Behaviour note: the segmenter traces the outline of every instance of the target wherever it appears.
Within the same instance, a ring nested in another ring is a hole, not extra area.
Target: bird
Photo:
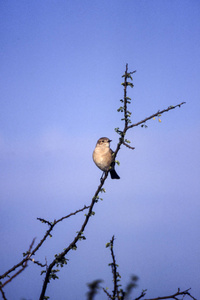
[[[119,175],[116,172],[114,166],[115,168],[115,162],[113,157],[113,153],[114,153],[110,147],[110,142],[113,141],[106,137],[102,137],[97,141],[96,146],[93,152],[93,160],[94,162],[97,166],[100,169],[104,172],[109,171],[112,179],[120,179]]]

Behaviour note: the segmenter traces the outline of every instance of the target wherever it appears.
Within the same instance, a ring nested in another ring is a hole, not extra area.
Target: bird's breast
[[[93,153],[93,159],[95,163],[100,169],[104,171],[108,171],[111,163],[112,161],[112,155],[110,151],[110,148],[103,149],[99,147],[96,147]]]

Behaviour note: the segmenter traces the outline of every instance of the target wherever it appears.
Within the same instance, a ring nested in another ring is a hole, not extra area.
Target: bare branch
[[[50,222],[40,218],[36,218],[39,220],[44,223],[47,223],[50,227],[46,232],[43,238],[42,239],[29,255],[29,257],[26,256],[26,257],[17,264],[12,267],[12,268],[7,271],[2,275],[0,275],[0,279],[2,279],[4,278],[12,272],[16,270],[18,268],[24,265],[27,261],[27,260],[31,260],[35,263],[37,264],[37,262],[33,261],[31,258],[37,251],[42,245],[46,239],[50,234],[56,224],[69,217],[83,211],[84,210],[89,208],[89,206],[84,206],[83,208],[76,211],[67,215],[66,216],[61,218],[53,223],[50,223]],[[44,265],[40,264],[42,265],[40,266],[46,266]],[[39,263],[38,264],[39,266]]]
[[[118,279],[117,268],[114,252],[113,248],[114,240],[114,234],[110,242],[110,252],[111,250],[112,261],[113,261],[111,265],[112,269],[113,277],[114,288],[113,293],[113,298],[114,300],[116,295],[118,296],[119,294],[117,280]]]
[[[80,235],[82,235],[89,220],[92,215],[92,211],[94,206],[97,201],[98,197],[98,195],[101,191],[105,181],[107,179],[108,175],[108,171],[107,170],[101,180],[100,184],[97,189],[92,199],[91,203],[89,207],[89,210],[85,217],[85,219],[78,233],[73,240],[65,250],[57,256],[56,257],[52,262],[47,269],[46,275],[45,278],[43,285],[41,294],[39,299],[42,300],[44,298],[47,286],[49,282],[49,278],[52,270],[56,263],[63,259],[68,252],[73,249],[77,247],[76,244],[78,241],[80,237]]]
[[[29,258],[29,260],[35,264],[36,264],[41,267],[43,268],[47,265],[45,264],[43,264],[38,261],[36,261],[36,260],[32,258],[33,259]]]
[[[169,106],[168,108],[161,110],[163,111],[157,111],[159,112],[155,113],[148,117],[134,124],[128,126],[127,129],[127,130],[140,125],[151,119],[155,117],[157,117],[157,116],[169,111],[178,107],[180,107],[185,104],[187,103],[185,102],[183,102],[174,106]]]
[[[146,291],[148,290],[144,290],[140,293],[142,294],[138,297],[134,299],[136,300],[139,300],[145,296],[146,295]]]
[[[107,292],[105,288],[103,288],[103,290],[108,297],[108,298],[113,300],[113,297]]]
[[[192,296],[189,292],[190,289],[185,290],[181,292],[179,288],[178,291],[172,295],[168,296],[159,297],[155,298],[145,299],[146,300],[157,300],[172,299],[178,300],[180,299],[176,297],[182,296],[186,296],[186,295],[190,297],[191,299],[196,300],[198,300]]]
[[[22,264],[22,268],[18,271],[11,277],[5,282],[1,285],[1,289],[8,283],[12,281],[12,279],[19,275],[22,271],[25,271],[23,270],[27,267],[28,261],[30,257],[30,253],[32,248],[35,241],[35,238],[34,238],[30,246],[26,256],[26,260],[24,264]]]
[[[90,217],[94,214],[93,209],[96,202],[98,202],[99,197],[99,193],[103,190],[103,186],[108,176],[109,171],[105,172],[100,181],[100,185],[98,186],[89,206],[84,206],[83,208],[76,211],[53,222],[50,222],[46,220],[41,218],[37,218],[40,222],[47,224],[49,228],[41,240],[33,250],[32,249],[35,238],[33,241],[23,260],[19,263],[3,274],[0,278],[5,278],[9,274],[14,271],[18,268],[21,267],[14,275],[1,286],[0,285],[0,290],[4,299],[6,300],[5,295],[2,288],[4,286],[23,271],[27,266],[29,260],[38,265],[42,267],[46,267],[45,276],[40,297],[40,300],[44,300],[46,289],[51,277],[57,278],[55,274],[58,270],[53,270],[54,265],[63,264],[63,261],[66,262],[65,255],[70,251],[77,248],[77,242],[82,239],[86,239],[83,235],[85,229],[89,221]],[[48,267],[47,264],[43,264],[31,258],[39,249],[44,243],[48,236],[51,236],[51,233],[56,224],[71,216],[76,214],[85,210],[88,209],[88,212],[85,216],[85,218],[78,232],[66,249],[61,253],[55,256],[55,258]],[[122,144],[129,148],[133,150],[135,148],[128,145],[129,141],[125,140],[125,136],[127,131],[132,128],[143,124],[147,121],[164,113],[176,108],[176,107],[180,107],[186,102],[183,102],[174,106],[169,106],[168,108],[153,114],[150,116],[134,124],[131,124],[131,113],[128,109],[128,105],[131,99],[127,95],[127,87],[133,87],[131,75],[137,71],[128,72],[128,64],[126,64],[126,68],[125,73],[122,77],[124,78],[124,82],[122,84],[124,87],[124,98],[120,100],[124,105],[117,110],[123,112],[123,116],[122,121],[124,121],[124,127],[121,131],[116,127],[116,131],[120,136],[116,149],[113,155],[113,159],[114,161]],[[113,297],[104,289],[104,291],[110,299],[120,298],[121,289],[119,292],[118,278],[120,277],[117,271],[117,267],[113,250],[114,235],[110,243],[111,245],[112,264],[113,280],[114,284]],[[190,295],[188,290],[182,292],[181,293],[179,289],[178,292],[171,296],[149,299],[150,300],[171,299],[178,299],[177,296],[184,295],[189,295],[193,300],[197,300]],[[134,300],[138,300],[145,296],[145,291],[143,291],[141,295]]]
[[[65,219],[66,219],[72,216],[73,215],[75,215],[80,212],[84,211],[84,210],[89,208],[91,206],[84,206],[83,208],[78,210],[63,217],[57,220],[57,222],[55,219],[53,223],[50,223],[50,222],[40,218],[36,218],[41,221],[45,221],[45,223],[47,223],[50,227],[48,231],[47,229],[47,231],[43,238],[37,246],[33,251],[31,255],[35,254],[35,253],[41,246],[46,239],[48,237],[55,226],[57,224]]]
[[[129,148],[130,149],[134,150],[135,148],[136,147],[131,147],[131,146],[124,142],[122,144]]]
[[[4,300],[8,300],[7,299],[3,290],[2,291],[2,286],[0,286],[0,290],[3,298]]]

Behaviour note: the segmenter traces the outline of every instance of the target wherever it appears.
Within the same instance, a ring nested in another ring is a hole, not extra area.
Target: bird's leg
[[[103,177],[105,173],[104,170],[100,179],[101,183],[103,181]]]

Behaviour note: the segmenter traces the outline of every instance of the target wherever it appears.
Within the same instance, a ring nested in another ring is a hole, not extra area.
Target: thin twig
[[[3,290],[2,291],[2,286],[0,286],[0,290],[2,294],[3,299],[6,300],[7,300],[7,299]]]
[[[134,150],[136,148],[134,147],[133,147],[124,142],[122,144],[129,148],[130,149]]]
[[[36,259],[30,258],[28,259],[35,264],[36,264],[43,268],[44,266],[45,268],[46,264],[43,264],[38,261],[34,260]]]
[[[81,209],[64,217],[63,217],[56,221],[52,222],[46,221],[45,219],[37,218],[42,222],[47,223],[49,227],[44,236],[32,252],[31,251],[32,247],[27,253],[26,257],[19,263],[3,274],[0,279],[5,277],[19,267],[22,266],[22,268],[8,280],[4,284],[4,285],[11,281],[15,277],[24,270],[27,265],[29,259],[41,266],[43,266],[41,263],[33,261],[31,258],[42,245],[48,236],[51,236],[51,232],[56,224],[67,218],[80,212],[88,208],[88,212],[86,215],[83,223],[79,231],[67,248],[54,259],[49,266],[47,266],[46,274],[42,288],[40,300],[44,299],[45,294],[49,281],[53,267],[60,261],[62,260],[69,251],[77,247],[76,244],[80,238],[84,231],[87,225],[90,218],[93,214],[93,208],[96,202],[97,202],[98,196],[101,191],[104,184],[108,176],[108,170],[104,175],[93,197],[89,206],[85,206]],[[135,73],[135,71],[128,73],[128,65],[127,63],[124,78],[124,100],[121,101],[124,102],[124,120],[124,129],[120,133],[120,138],[113,156],[114,161],[120,148],[122,144],[131,149],[135,148],[130,146],[123,140],[127,131],[132,128],[142,124],[149,120],[153,118],[177,107],[181,107],[186,102],[183,102],[175,106],[171,106],[148,117],[132,125],[127,125],[131,122],[129,118],[131,114],[127,109],[127,103],[129,103],[127,95],[127,87],[129,86],[133,87],[133,84],[127,81],[128,77],[132,80],[131,74]],[[113,266],[115,266],[114,272],[115,274],[114,285],[115,283],[114,292],[114,296],[118,292],[117,277],[117,273],[115,259],[113,252]],[[170,298],[156,298],[150,300],[169,299]],[[178,294],[181,295],[188,295],[195,300],[189,293],[187,289],[188,294]],[[1,289],[2,295],[4,295],[2,290]],[[144,296],[141,295],[139,299]],[[114,236],[113,241],[114,243]]]
[[[113,297],[107,292],[105,288],[103,288],[103,290],[109,298],[110,299],[114,300],[113,299]]]
[[[159,112],[155,113],[148,117],[134,124],[128,126],[127,129],[128,130],[132,128],[140,125],[153,118],[164,113],[169,111],[178,107],[180,107],[185,104],[187,103],[185,102],[183,102],[174,106],[169,106],[168,108],[161,110],[163,111],[157,111]]]
[[[88,213],[86,214],[85,219],[79,231],[73,240],[66,249],[55,258],[52,262],[47,269],[46,275],[44,281],[40,297],[39,299],[42,300],[44,298],[47,286],[49,282],[49,279],[52,269],[58,261],[65,257],[66,254],[72,249],[76,248],[76,244],[78,241],[80,237],[80,233],[81,235],[84,231],[87,224],[89,220],[92,215],[92,210],[96,202],[98,195],[100,192],[103,186],[105,181],[108,176],[108,171],[107,171],[102,179],[100,184],[97,189],[97,190],[94,195],[90,204]]]
[[[117,280],[117,269],[115,257],[113,248],[114,240],[114,234],[110,242],[110,249],[112,258],[112,262],[113,261],[111,265],[112,269],[113,277],[114,288],[113,293],[113,299],[115,299],[115,296],[119,294]]]
[[[82,225],[80,230],[73,240],[65,250],[56,257],[49,266],[47,270],[43,285],[42,290],[40,297],[40,300],[44,300],[43,299],[45,295],[46,289],[49,282],[49,279],[52,269],[59,260],[65,257],[65,256],[69,251],[75,247],[76,249],[76,244],[78,241],[81,233],[82,234],[83,233],[92,214],[92,210],[96,202],[98,195],[100,192],[108,175],[108,170],[101,179],[100,184],[97,189],[91,202],[88,213],[86,216],[85,220]],[[124,99],[125,115],[124,136],[126,132],[128,127],[127,116],[127,99],[126,95],[127,81],[128,75],[134,73],[135,71],[131,73],[128,73],[128,65],[127,63],[126,67],[124,83],[124,88],[125,86],[124,93]],[[124,142],[123,138],[121,138],[113,155],[113,159],[114,161],[120,148],[122,143]]]
[[[182,296],[186,296],[186,295],[190,297],[191,299],[196,300],[198,300],[192,296],[189,292],[189,290],[192,288],[190,288],[186,290],[181,292],[179,288],[178,291],[172,295],[168,296],[159,297],[155,298],[145,299],[143,300],[158,300],[171,299],[175,299],[180,300],[176,297]]]
[[[9,274],[24,264],[29,259],[33,256],[42,245],[46,239],[50,234],[56,224],[69,217],[83,211],[84,210],[89,208],[91,206],[84,206],[83,208],[69,214],[64,217],[63,217],[56,221],[53,222],[55,223],[50,223],[50,222],[40,218],[36,218],[43,222],[48,224],[50,227],[46,232],[43,238],[42,239],[29,255],[29,258],[26,257],[17,264],[12,267],[12,268],[7,271],[2,275],[0,275],[0,279],[2,279],[6,277]]]
[[[127,76],[128,68],[128,64],[126,64],[126,67],[124,79],[124,117],[125,123],[125,127],[126,129],[128,125],[127,116]]]
[[[27,267],[28,261],[30,257],[30,253],[32,248],[35,241],[35,238],[34,238],[30,246],[26,256],[26,260],[24,264],[22,264],[22,268],[18,271],[11,277],[1,285],[1,289],[2,288],[8,283],[11,282],[13,278],[17,277],[22,271],[25,271],[23,270]]]
[[[144,290],[140,293],[142,294],[138,297],[134,299],[136,300],[139,300],[145,296],[146,295],[146,291],[148,290]]]

